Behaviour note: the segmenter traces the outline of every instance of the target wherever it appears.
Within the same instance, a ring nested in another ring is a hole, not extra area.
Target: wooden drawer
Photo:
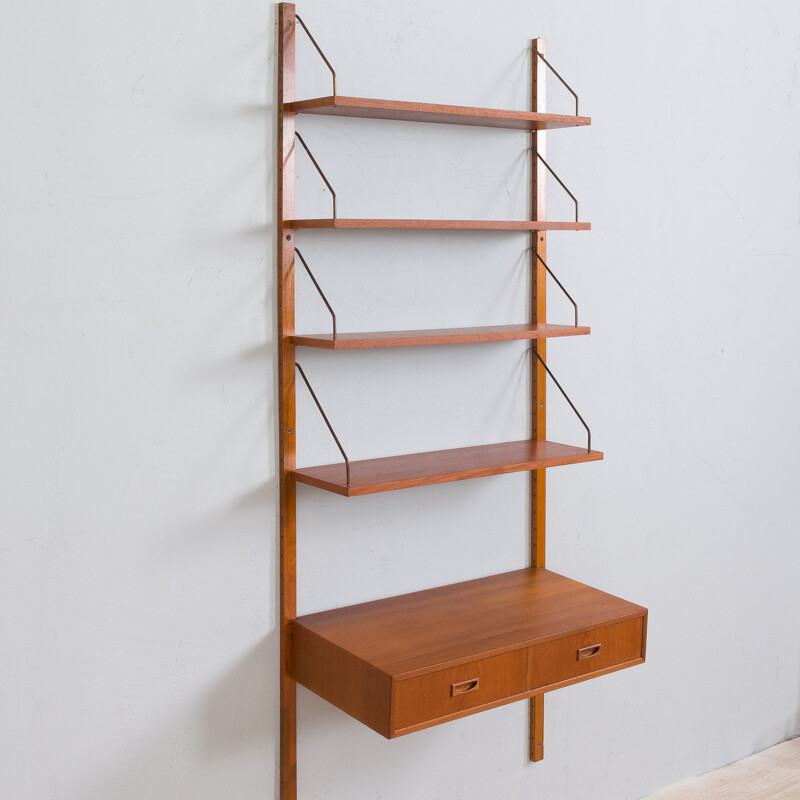
[[[611,671],[644,658],[644,618],[640,617],[629,621],[595,629],[591,631],[546,642],[530,648],[531,668],[530,690],[540,689],[574,682],[591,677],[599,671]]]
[[[414,726],[421,726],[434,720],[441,720],[471,709],[513,698],[526,692],[527,674],[527,649],[522,649],[412,678],[395,681],[393,692],[392,734]]]

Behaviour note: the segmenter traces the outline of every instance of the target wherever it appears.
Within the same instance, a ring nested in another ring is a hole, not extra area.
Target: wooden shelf
[[[403,734],[644,662],[647,609],[541,568],[530,568],[300,617],[292,624],[292,672],[295,680],[388,738]]]
[[[428,229],[529,231],[534,230],[591,230],[591,224],[587,222],[575,222],[524,220],[456,220],[406,219],[366,219],[344,218],[325,218],[323,219],[286,219],[283,224],[284,228],[301,229],[317,228],[336,229]]]
[[[344,463],[296,469],[291,473],[296,481],[349,497],[394,490],[528,470],[537,470],[554,466],[601,460],[603,452],[542,440],[517,441],[388,457],[351,462],[351,479],[348,487]]]
[[[442,329],[349,333],[337,333],[335,340],[332,334],[294,335],[289,338],[294,345],[336,350],[344,350],[477,343],[481,343],[558,337],[590,334],[590,327],[552,324],[520,324],[508,325]]]
[[[538,130],[585,126],[589,126],[592,120],[588,117],[494,109],[341,96],[336,95],[286,103],[284,109],[289,112],[403,121],[452,124],[487,127],[528,130]]]

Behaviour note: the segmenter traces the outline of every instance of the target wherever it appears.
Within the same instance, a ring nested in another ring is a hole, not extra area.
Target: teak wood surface
[[[337,95],[292,102],[287,110],[298,113],[431,123],[439,123],[526,130],[538,130],[591,125],[591,119],[587,117],[448,105],[341,96]]]
[[[337,333],[336,338],[332,334],[292,335],[291,340],[294,345],[337,350],[423,346],[496,342],[518,340],[527,340],[589,334],[591,328],[584,326],[549,324],[519,324],[461,328],[372,332]]]
[[[295,5],[290,3],[280,3],[278,18],[278,120],[277,143],[277,210],[279,238],[277,242],[279,375],[279,433],[280,527],[279,559],[280,563],[279,593],[280,626],[280,800],[297,800],[296,685],[291,676],[291,622],[296,616],[296,484],[290,474],[296,464],[295,401],[295,351],[290,339],[295,327],[294,233],[283,229],[284,220],[294,217],[295,153],[295,125],[294,114],[285,110],[285,104],[295,100]]]
[[[392,737],[642,662],[647,609],[544,569],[525,569],[300,617],[294,622],[293,678],[385,736]],[[578,659],[581,648],[598,651],[595,657]],[[460,696],[452,690],[457,686],[467,690]]]
[[[387,457],[350,462],[350,484],[347,483],[345,463],[295,469],[292,474],[297,481],[349,497],[526,470],[542,470],[549,467],[600,460],[604,457],[602,452],[544,440],[523,440],[517,441]]]
[[[444,230],[494,230],[519,231],[542,230],[591,230],[591,223],[537,220],[489,220],[373,219],[337,218],[309,219],[285,219],[282,225],[287,228],[298,229],[308,228],[315,229],[406,229],[423,230],[427,229]]]
[[[530,563],[532,567],[545,568],[546,470],[531,471],[530,490]],[[531,234],[531,322],[538,325],[546,324],[546,301],[547,273],[538,256],[547,263],[546,231],[538,231]],[[536,156],[537,152],[546,160],[546,136],[544,130],[533,130],[531,136],[531,219],[546,220],[546,170]],[[537,359],[531,358],[531,439],[546,439],[546,372]],[[537,53],[546,56],[546,42],[542,37],[531,41],[531,111],[537,113],[546,113],[546,70]],[[529,759],[535,762],[544,758],[544,695],[532,697],[529,704]],[[533,347],[546,363],[546,341],[533,342]]]

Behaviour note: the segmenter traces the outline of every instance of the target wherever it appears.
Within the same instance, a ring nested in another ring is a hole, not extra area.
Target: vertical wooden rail
[[[284,110],[285,104],[295,100],[295,5],[290,3],[280,3],[278,18],[278,107],[277,164],[278,186],[277,209],[278,245],[277,259],[278,288],[280,505],[280,800],[297,800],[296,717],[296,684],[291,677],[291,625],[296,616],[296,485],[289,473],[296,467],[295,402],[295,347],[289,342],[295,327],[295,284],[294,280],[295,232],[284,227],[284,220],[294,218],[295,148],[295,114]]]
[[[545,531],[546,469],[531,471],[531,566],[545,567]],[[536,254],[546,261],[546,232],[534,231],[531,236],[531,272],[532,278],[531,323],[546,323],[546,272]],[[533,220],[546,220],[546,171],[536,155],[536,151],[546,159],[545,129],[531,133],[533,150],[531,154],[532,174],[532,186],[531,207]],[[546,374],[538,359],[531,359],[532,383],[532,438],[546,439]],[[542,113],[546,111],[546,68],[537,55],[537,51],[546,56],[546,43],[543,38],[532,39],[531,63],[532,67],[532,111]],[[530,699],[530,743],[529,759],[534,762],[542,760],[544,753],[544,694]],[[546,360],[546,338],[534,340],[533,345],[541,357]]]

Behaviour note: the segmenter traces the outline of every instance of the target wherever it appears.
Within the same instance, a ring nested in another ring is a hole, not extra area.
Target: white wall
[[[116,4],[79,0],[73,3],[6,3],[1,13],[0,271],[2,506],[0,705],[0,797],[82,800],[266,798],[276,787],[277,735],[274,172],[275,6],[264,2],[212,3],[205,0]],[[576,295],[592,337],[552,342],[548,359],[591,423],[605,462],[550,471],[548,566],[650,607],[648,664],[554,693],[547,700],[545,762],[526,762],[527,703],[519,703],[388,742],[301,688],[299,700],[300,797],[336,799],[635,798],[800,733],[800,594],[798,364],[800,285],[799,6],[789,0],[646,3],[507,0],[503,3],[304,1],[298,8],[334,62],[343,94],[525,108],[529,91],[528,38],[545,35],[553,61],[578,90],[593,127],[549,135],[549,159],[579,196],[593,232],[551,234],[548,259]],[[525,477],[519,474],[349,500],[299,487],[300,612],[307,612],[525,565]],[[498,441],[525,434],[526,348],[509,344],[364,353],[298,353],[353,457]],[[524,234],[304,232],[298,241],[338,310],[342,330],[483,324],[526,319]],[[512,132],[303,117],[298,126],[338,189],[341,215],[504,217],[526,214],[527,136]],[[307,398],[300,394],[300,463],[336,458]],[[325,213],[328,201],[308,163],[300,161],[298,212]],[[328,93],[325,70],[301,47],[299,93]],[[300,329],[326,326],[325,310],[306,282],[299,287]],[[581,430],[552,393],[551,436],[580,442]],[[551,319],[568,319],[568,307],[552,293]],[[551,184],[552,216],[570,210]],[[552,108],[570,109],[567,96],[552,89]]]

